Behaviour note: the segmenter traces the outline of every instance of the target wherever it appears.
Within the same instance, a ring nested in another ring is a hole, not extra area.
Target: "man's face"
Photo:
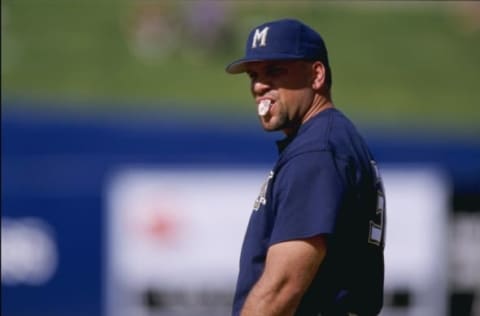
[[[297,61],[273,61],[251,62],[246,67],[246,71],[251,80],[250,88],[257,105],[263,100],[267,99],[271,101],[271,106],[267,114],[260,117],[261,123],[265,130],[270,131],[284,130],[286,132],[296,129],[301,123],[303,117],[312,103],[314,95],[314,91],[311,86],[314,78],[311,62],[295,60]]]

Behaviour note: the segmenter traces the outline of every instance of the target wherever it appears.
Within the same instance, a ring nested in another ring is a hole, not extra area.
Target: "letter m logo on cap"
[[[257,46],[258,45],[263,47],[266,46],[266,40],[269,28],[268,26],[264,28],[263,29],[263,30],[256,29],[252,40],[252,48],[256,48]]]

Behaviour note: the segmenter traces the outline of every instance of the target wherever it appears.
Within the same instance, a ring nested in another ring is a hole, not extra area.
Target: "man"
[[[325,43],[317,32],[297,20],[284,19],[266,23],[252,30],[247,40],[245,57],[228,65],[226,71],[233,74],[246,72],[251,80],[251,92],[257,104],[260,121],[266,131],[284,131],[286,138],[278,142],[279,157],[255,202],[242,248],[239,272],[232,315],[302,315],[336,315],[377,315],[382,308],[384,267],[383,263],[385,202],[381,179],[373,159],[364,141],[353,125],[334,105],[331,98],[331,74]]]

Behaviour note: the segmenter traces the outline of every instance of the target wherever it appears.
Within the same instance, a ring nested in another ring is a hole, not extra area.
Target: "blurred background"
[[[149,0],[54,1],[6,0],[1,2],[2,150],[2,220],[1,243],[2,316],[56,315],[128,316],[155,315],[229,315],[241,241],[254,198],[277,157],[274,142],[283,135],[266,133],[259,127],[246,76],[225,74],[225,65],[243,54],[246,37],[252,27],[269,20],[286,17],[299,18],[319,31],[327,42],[333,74],[333,96],[335,104],[355,122],[371,147],[385,178],[388,210],[386,294],[383,315],[480,315],[480,109],[480,6],[477,2],[354,1],[332,2],[298,1],[157,1]]]

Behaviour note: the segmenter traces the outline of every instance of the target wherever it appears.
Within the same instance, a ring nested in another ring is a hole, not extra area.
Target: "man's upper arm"
[[[346,185],[343,179],[343,168],[329,151],[314,151],[301,154],[290,159],[278,170],[273,188],[273,201],[276,214],[270,241],[271,245],[284,241],[304,239],[322,234],[331,234],[334,230],[337,216],[341,208],[345,195]]]
[[[290,283],[292,289],[305,290],[309,286],[319,267],[326,253],[326,238],[323,234],[306,239],[292,240],[274,244],[268,249],[264,273],[266,277],[281,278]]]
[[[271,245],[268,251],[264,270],[261,277],[250,293],[246,301],[241,315],[294,315],[303,295],[310,285],[318,270],[326,254],[326,238],[322,235],[318,235],[313,237],[305,239],[293,240],[282,242]]]

